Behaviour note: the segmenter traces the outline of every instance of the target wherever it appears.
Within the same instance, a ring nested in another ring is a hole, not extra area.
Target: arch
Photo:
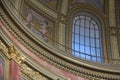
[[[107,48],[106,50],[107,46],[106,39],[107,41],[106,37],[107,38],[106,36],[105,38],[107,30],[105,18],[104,13],[97,8],[89,4],[78,4],[73,6],[68,14],[67,21],[67,35],[66,33],[67,39],[66,41],[67,45],[66,43],[67,46],[72,48],[72,43],[71,45],[72,41],[71,38],[72,40],[72,35],[71,37],[72,33],[72,23],[71,25],[72,21],[72,17],[77,13],[82,12],[91,13],[88,15],[92,15],[91,14],[95,16],[96,18],[93,19],[98,20],[100,21],[101,29],[101,36],[102,40],[101,38],[101,44],[103,44],[102,47],[102,51],[104,54],[103,55],[104,59],[106,60],[104,60],[106,63],[107,60],[105,58],[109,57],[107,55]],[[71,53],[73,51],[70,49],[68,49],[68,53]]]
[[[93,15],[87,12],[80,12],[76,13],[73,17],[72,22],[73,20],[72,25],[72,54],[77,57],[87,60],[89,60],[97,62],[102,62],[102,56],[103,58],[101,51],[101,46],[103,46],[99,44],[101,44],[101,38],[100,34],[101,30],[100,27],[101,29],[100,21]]]

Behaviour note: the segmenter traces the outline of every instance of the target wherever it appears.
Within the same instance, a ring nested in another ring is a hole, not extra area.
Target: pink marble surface
[[[12,60],[11,59],[10,66],[10,80],[20,80],[20,67],[17,63]]]
[[[60,69],[50,64],[42,59],[41,59],[35,55],[29,50],[20,43],[12,34],[8,31],[4,25],[4,23],[3,25],[1,21],[0,23],[0,28],[4,30],[4,31],[9,37],[13,42],[14,44],[20,48],[27,54],[31,57],[38,62],[39,62],[39,64],[43,65],[45,68],[51,70],[51,72],[53,72],[59,75],[61,75],[71,80],[88,80],[90,79],[83,78],[79,76],[72,74],[66,71]]]

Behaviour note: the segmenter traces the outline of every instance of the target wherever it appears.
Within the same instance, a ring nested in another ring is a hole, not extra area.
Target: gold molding
[[[48,79],[40,74],[40,73],[34,70],[27,65],[26,64],[22,64],[21,67],[22,73],[23,71],[26,75],[30,76],[33,80],[50,80]]]
[[[3,52],[9,59],[8,49],[0,39],[0,50],[3,51]]]
[[[10,45],[8,49],[9,55],[10,55],[10,59],[12,59],[17,63],[20,65],[25,61],[25,57],[21,56],[20,53],[16,50],[15,49],[13,45]]]

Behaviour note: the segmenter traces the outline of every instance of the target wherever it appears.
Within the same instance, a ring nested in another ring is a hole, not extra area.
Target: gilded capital
[[[10,45],[8,51],[9,51],[10,59],[12,59],[17,63],[20,65],[25,61],[25,57],[21,56],[19,52],[16,50],[15,49],[13,45]]]

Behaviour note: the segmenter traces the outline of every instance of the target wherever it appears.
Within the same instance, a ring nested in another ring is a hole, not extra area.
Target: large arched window
[[[100,33],[101,35],[100,30],[101,32],[100,28],[101,28],[99,20],[94,16],[91,14],[82,13],[82,14],[79,13],[73,17],[72,30],[72,54],[77,57],[87,60],[89,60],[97,62],[102,62],[102,58],[101,47],[102,46],[101,43],[101,37]]]

